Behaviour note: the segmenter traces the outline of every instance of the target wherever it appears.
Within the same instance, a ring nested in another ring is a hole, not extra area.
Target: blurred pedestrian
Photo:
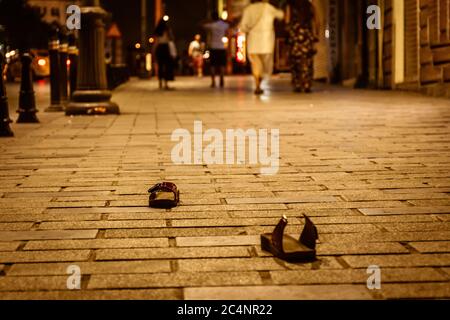
[[[173,33],[169,25],[168,21],[161,19],[158,24],[155,30],[156,39],[155,54],[156,59],[158,67],[159,88],[167,90],[173,90],[168,84],[169,81],[174,81],[175,79],[174,75],[175,61],[177,56]]]
[[[206,23],[202,25],[209,33],[207,44],[208,49],[210,53],[211,75],[212,79],[211,88],[216,86],[215,80],[216,72],[220,75],[220,88],[224,87],[224,79],[225,69],[227,62],[227,53],[225,47],[224,39],[230,26],[229,23],[224,21],[219,18],[218,12],[213,12],[212,17],[213,22]]]
[[[190,43],[188,51],[189,57],[191,58],[193,67],[198,77],[202,77],[203,75],[203,64],[204,44],[201,40],[201,36],[200,34],[196,34],[193,41]]]
[[[308,0],[289,0],[287,10],[286,21],[288,24],[288,41],[290,53],[289,56],[292,75],[292,83],[295,92],[304,92],[309,93],[311,92],[314,70],[314,56],[316,53],[315,44],[318,40],[319,26],[315,8],[313,4]]]
[[[273,73],[275,38],[274,21],[277,19],[281,20],[284,16],[284,12],[274,7],[266,0],[254,0],[244,11],[240,26],[240,29],[247,34],[247,50],[251,65],[256,87],[255,94],[259,95],[263,93],[261,86],[261,82],[265,76],[269,76]]]

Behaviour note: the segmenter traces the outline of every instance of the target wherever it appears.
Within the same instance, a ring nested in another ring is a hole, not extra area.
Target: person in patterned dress
[[[295,92],[311,93],[314,69],[314,56],[316,52],[314,45],[318,40],[318,32],[319,28],[315,9],[312,3],[308,0],[289,0],[286,19],[288,24],[287,28],[288,34],[289,56],[292,75],[292,84]]]

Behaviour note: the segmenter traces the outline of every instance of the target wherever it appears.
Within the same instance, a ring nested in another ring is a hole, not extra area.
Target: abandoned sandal
[[[169,209],[177,206],[179,202],[179,191],[177,187],[174,183],[168,182],[163,182],[155,185],[148,190],[150,194],[149,199],[149,206],[153,208],[158,208]]]
[[[283,217],[275,228],[272,234],[261,234],[261,246],[263,250],[272,253],[274,256],[286,261],[293,262],[310,262],[316,260],[316,241],[318,238],[318,233],[316,228],[312,221],[305,215],[305,224],[299,240],[297,240],[290,236],[284,234],[284,230],[288,223],[286,216]]]

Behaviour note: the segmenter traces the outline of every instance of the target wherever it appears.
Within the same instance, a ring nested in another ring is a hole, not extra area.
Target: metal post
[[[36,115],[37,109],[36,110],[35,96],[33,88],[32,75],[31,65],[32,61],[32,56],[28,53],[24,53],[21,57],[22,68],[21,77],[21,82],[19,98],[19,107],[17,111],[19,115],[17,123],[38,123],[39,121]]]
[[[63,27],[60,31],[60,39],[59,52],[60,74],[60,84],[61,100],[61,104],[64,106],[68,103],[68,74],[67,69],[68,49],[68,45],[67,34]]]
[[[76,89],[77,74],[78,60],[78,49],[76,46],[76,40],[75,36],[72,32],[69,36],[68,41],[69,41],[68,54],[70,63],[69,74],[69,80],[70,96],[71,98]]]
[[[9,110],[7,98],[6,91],[3,78],[3,71],[5,59],[4,55],[0,51],[0,137],[10,137],[14,136],[9,124],[13,121],[9,118]]]
[[[112,94],[107,85],[104,45],[105,39],[105,33],[103,19],[106,13],[99,5],[99,0],[85,0],[81,9],[81,28],[79,31],[79,60],[77,76],[77,89],[73,94],[70,102],[66,108],[66,115],[84,114],[88,115],[101,114],[119,114],[120,112],[118,105],[110,101]]]
[[[50,73],[50,93],[51,99],[50,106],[44,110],[47,112],[58,112],[63,111],[63,106],[61,102],[60,77],[60,69],[59,46],[58,32],[55,28],[50,36],[49,47]]]

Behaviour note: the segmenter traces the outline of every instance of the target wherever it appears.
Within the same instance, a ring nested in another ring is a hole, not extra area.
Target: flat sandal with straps
[[[162,182],[155,185],[148,190],[150,194],[149,199],[149,206],[153,208],[158,208],[169,209],[177,206],[179,202],[179,191],[177,187],[174,183],[168,182]]]
[[[304,228],[300,236],[299,240],[295,239],[292,237],[283,233],[288,223],[286,216],[281,219],[271,234],[261,234],[261,246],[263,250],[271,253],[276,257],[289,262],[311,262],[316,260],[316,241],[318,237],[317,227],[313,223],[305,214],[304,214],[305,222]]]

